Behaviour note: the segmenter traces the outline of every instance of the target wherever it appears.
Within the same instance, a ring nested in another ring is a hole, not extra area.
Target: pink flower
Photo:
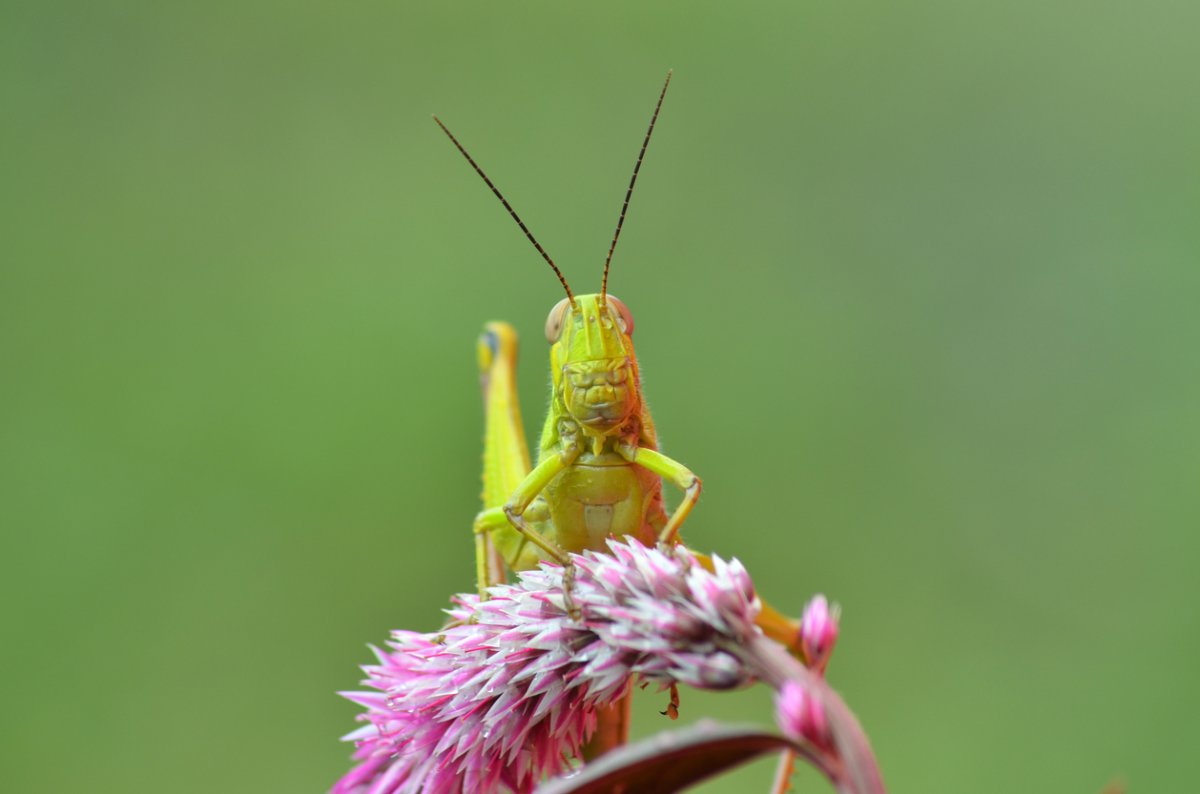
[[[563,606],[562,569],[551,564],[520,574],[517,583],[493,587],[486,602],[473,595],[456,596],[449,626],[437,633],[395,631],[388,650],[374,649],[378,663],[364,667],[371,692],[342,693],[367,710],[358,718],[368,724],[343,738],[355,741],[357,766],[333,786],[333,794],[445,794],[531,791],[543,777],[564,772],[594,729],[597,710],[625,696],[634,675],[665,688],[677,682],[712,690],[746,685],[754,678],[740,650],[760,633],[754,622],[760,607],[750,578],[739,562],[714,559],[713,572],[706,570],[681,546],[668,553],[629,541],[609,540],[611,555],[590,552],[574,556],[576,577],[571,593],[580,618],[574,620]]]
[[[824,710],[819,699],[807,691],[799,681],[788,680],[776,694],[776,719],[783,732],[793,739],[810,742],[817,747],[826,750],[832,748],[832,740]]]
[[[818,594],[812,598],[803,613],[801,621],[800,638],[802,649],[808,665],[823,674],[838,637],[838,624],[839,612],[836,606],[831,608],[824,595]]]

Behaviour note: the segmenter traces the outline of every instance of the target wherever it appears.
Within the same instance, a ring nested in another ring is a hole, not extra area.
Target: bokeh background
[[[391,627],[434,628],[450,592],[472,587],[470,521],[477,508],[481,423],[473,338],[485,319],[510,318],[527,339],[520,384],[528,424],[539,425],[547,381],[542,322],[561,292],[547,268],[428,117],[436,110],[482,162],[580,291],[594,290],[633,160],[666,68],[677,70],[615,260],[611,288],[633,308],[646,387],[667,450],[705,477],[706,492],[685,533],[693,546],[743,558],[766,596],[794,613],[818,590],[844,605],[843,636],[829,675],[864,721],[894,792],[1096,791],[1120,775],[1138,792],[1192,789],[1200,646],[1200,365],[1199,5],[1191,2],[913,2],[298,4],[251,0],[233,3],[4,2],[0,30],[2,464],[3,788],[10,791],[235,792],[322,791],[346,769],[355,707],[337,698]],[[724,696],[685,694],[684,717],[767,723],[770,701],[762,689]],[[704,787],[708,792],[765,791],[770,761]],[[661,698],[640,698],[639,733],[662,729]],[[800,776],[801,791],[828,790],[811,775]]]

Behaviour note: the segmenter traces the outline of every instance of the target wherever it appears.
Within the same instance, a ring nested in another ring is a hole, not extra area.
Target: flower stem
[[[885,788],[879,768],[868,739],[858,721],[842,699],[825,681],[821,676],[805,667],[782,646],[762,635],[752,638],[743,646],[733,649],[754,672],[757,677],[778,691],[789,681],[795,681],[815,697],[824,709],[836,754],[836,759],[824,759],[816,763],[842,794],[885,794]]]

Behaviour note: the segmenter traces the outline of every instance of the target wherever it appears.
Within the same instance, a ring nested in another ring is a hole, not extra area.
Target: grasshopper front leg
[[[677,542],[679,529],[698,499],[701,489],[701,480],[684,465],[656,451],[629,442],[618,445],[618,453],[625,459],[642,466],[672,482],[684,491],[684,499],[671,516],[660,534],[659,542],[671,545]],[[799,642],[799,622],[774,609],[770,604],[763,602],[757,622],[765,634],[785,646],[793,653],[803,658]],[[713,565],[708,555],[693,552],[702,565],[711,570]]]
[[[556,543],[525,522],[524,514],[549,483],[580,456],[581,450],[578,445],[571,445],[545,459],[528,474],[505,505],[488,509],[478,514],[474,526],[475,533],[479,536],[510,525],[526,539],[544,552],[546,556],[564,567],[569,582],[572,570],[569,555]],[[481,585],[481,597],[486,589]]]
[[[622,443],[617,446],[618,453],[627,461],[639,465],[673,483],[684,492],[684,498],[676,508],[659,535],[659,543],[673,545],[678,542],[679,529],[698,500],[701,490],[701,481],[688,467],[657,451],[631,443]]]

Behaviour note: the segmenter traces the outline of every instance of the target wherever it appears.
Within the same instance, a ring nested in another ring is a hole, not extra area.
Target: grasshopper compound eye
[[[561,336],[564,321],[567,310],[570,308],[571,302],[570,298],[564,298],[557,303],[551,310],[547,318],[545,328],[545,335],[548,342],[552,344],[558,341]]]
[[[614,309],[619,327],[627,335],[632,336],[634,325],[632,316],[628,308],[621,300],[610,294],[605,299],[608,304]]]

